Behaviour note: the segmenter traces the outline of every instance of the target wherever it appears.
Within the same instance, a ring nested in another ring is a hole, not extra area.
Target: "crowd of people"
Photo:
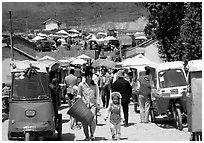
[[[140,115],[141,119],[141,123],[149,123],[149,114],[150,102],[151,88],[148,76],[148,72],[146,72],[147,75],[141,77],[136,81],[132,79],[133,77],[131,71],[127,72],[122,69],[114,69],[114,70],[103,67],[99,70],[97,70],[91,67],[83,67],[81,71],[81,75],[77,77],[74,74],[74,69],[71,69],[69,75],[65,77],[65,81],[67,90],[67,94],[69,102],[74,99],[82,98],[84,102],[93,114],[94,118],[91,123],[87,124],[82,122],[83,130],[85,137],[86,141],[90,140],[94,140],[94,134],[96,127],[96,117],[99,112],[100,115],[100,109],[106,110],[105,116],[103,115],[105,122],[109,118],[110,125],[110,129],[112,136],[112,140],[120,140],[121,133],[120,130],[122,121],[125,127],[129,127],[129,105],[132,99],[139,97]],[[79,126],[76,120],[75,124],[78,128]],[[137,86],[134,85],[135,81]]]

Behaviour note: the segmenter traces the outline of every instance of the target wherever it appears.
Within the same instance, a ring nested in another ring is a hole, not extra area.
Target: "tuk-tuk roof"
[[[187,66],[189,70],[189,72],[196,71],[202,71],[202,60],[192,60],[188,62],[188,66]]]
[[[52,71],[58,68],[59,68],[59,63],[58,63],[54,61],[47,60],[41,61],[32,61],[26,60],[22,61],[14,61],[13,64],[17,67],[10,72],[18,72],[23,71],[31,66],[29,65],[32,64],[32,66],[38,67],[40,69],[36,71],[40,72],[44,72],[47,73],[46,67],[47,69],[48,67],[48,71]]]
[[[176,61],[172,62],[167,62],[158,64],[154,67],[150,66],[147,67],[156,68],[158,70],[168,70],[170,68],[175,68],[173,69],[178,68],[184,68],[184,64],[183,66],[184,63],[181,61]]]

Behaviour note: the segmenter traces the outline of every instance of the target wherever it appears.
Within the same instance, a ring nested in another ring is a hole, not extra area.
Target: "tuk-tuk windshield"
[[[179,69],[167,69],[169,70],[164,70],[159,72],[159,82],[160,88],[176,87],[179,86],[186,86],[187,84],[187,83],[183,70]]]
[[[17,73],[13,74],[13,90],[12,99],[15,100],[39,100],[48,99],[49,97],[49,89],[48,84],[49,86],[48,80],[49,82],[48,77],[46,74],[47,73],[37,73],[37,75],[33,75],[29,78],[26,76],[22,76],[21,73]]]

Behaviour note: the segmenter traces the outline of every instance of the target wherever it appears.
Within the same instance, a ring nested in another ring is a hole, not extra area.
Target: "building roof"
[[[60,24],[62,23],[54,19],[51,18],[41,23],[44,25],[49,22],[52,21],[56,23]]]
[[[137,47],[141,47],[145,48],[158,40],[154,39],[150,39],[146,41],[145,41],[137,46]]]

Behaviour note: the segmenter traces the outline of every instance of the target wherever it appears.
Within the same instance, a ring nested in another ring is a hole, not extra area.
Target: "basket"
[[[77,100],[71,107],[68,111],[67,114],[68,114],[75,118],[76,120],[81,122],[85,124],[90,124],[93,120],[94,116],[90,109],[88,108],[81,98]]]

